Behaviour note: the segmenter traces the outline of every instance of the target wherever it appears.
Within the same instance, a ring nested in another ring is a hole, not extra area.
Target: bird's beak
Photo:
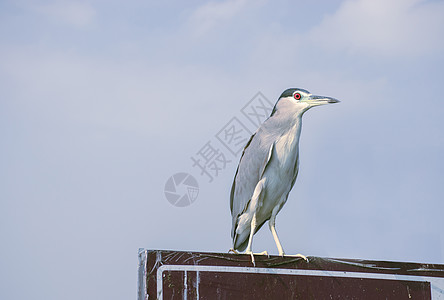
[[[335,98],[323,96],[312,95],[305,101],[311,106],[315,106],[327,104],[332,103],[336,103],[341,102]]]

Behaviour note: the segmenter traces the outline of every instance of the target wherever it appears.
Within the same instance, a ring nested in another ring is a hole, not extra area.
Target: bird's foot
[[[303,259],[308,263],[309,261],[307,257],[301,254],[291,255],[287,255],[283,253],[279,255],[285,257],[298,257]]]
[[[245,251],[245,254],[250,254],[252,263],[254,267],[256,266],[255,263],[254,255],[252,251],[250,250],[251,251],[247,251],[249,250]]]
[[[228,253],[239,254],[240,254],[238,251],[233,248],[230,248],[228,251]]]
[[[245,253],[245,254],[249,254],[251,257],[252,262],[253,266],[257,266],[255,264],[255,260],[254,255],[267,255],[269,258],[269,255],[267,251],[265,251],[258,253],[254,253],[250,250],[246,250]]]
[[[267,255],[268,259],[269,257],[269,255],[267,251],[265,251],[258,253],[253,253],[256,255]]]

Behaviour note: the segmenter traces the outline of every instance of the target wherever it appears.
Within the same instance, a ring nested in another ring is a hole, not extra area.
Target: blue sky
[[[136,297],[138,248],[226,252],[231,247],[230,232],[229,191],[239,157],[235,157],[211,184],[193,167],[190,158],[226,124],[259,91],[273,103],[285,88],[297,87],[342,100],[340,104],[311,109],[304,117],[300,153],[301,163],[299,177],[286,205],[277,217],[277,229],[286,252],[329,257],[444,263],[444,188],[442,171],[444,167],[443,73],[444,63],[444,1],[399,0],[309,1],[252,1],[244,0],[206,1],[24,1],[0,1],[0,135],[2,143],[0,180],[0,299],[128,299]],[[190,207],[175,208],[165,198],[163,191],[166,180],[176,172],[188,172],[195,176],[200,186],[199,198]],[[277,253],[271,234],[264,228],[255,236],[253,250]]]

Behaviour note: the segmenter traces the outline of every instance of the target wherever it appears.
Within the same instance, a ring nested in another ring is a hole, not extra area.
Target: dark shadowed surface
[[[346,278],[311,276],[264,274],[249,274],[204,272],[200,277],[199,292],[199,299],[328,299],[431,299],[430,283],[425,282],[385,280],[379,279]],[[184,289],[184,271],[169,271],[164,273],[165,279],[163,283],[163,299],[184,299],[185,290],[187,299],[197,299],[196,287],[197,288],[196,272],[187,272],[187,285],[192,288]]]

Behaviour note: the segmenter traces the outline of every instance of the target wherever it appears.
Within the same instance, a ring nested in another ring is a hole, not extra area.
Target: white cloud
[[[426,2],[422,0],[396,0],[392,1],[376,0],[348,0],[343,3],[336,13],[326,17],[320,25],[316,27],[309,33],[312,40],[329,48],[352,53],[376,55],[393,57],[398,56],[406,56],[425,55],[442,51],[444,44],[442,40],[442,33],[444,29],[444,2]]]
[[[226,22],[239,13],[245,8],[247,7],[248,0],[227,0],[220,2],[212,1],[205,4],[197,8],[191,16],[190,18],[190,22],[194,28],[195,32],[199,35],[204,34],[214,28],[217,24],[221,23]]]
[[[33,10],[56,20],[67,24],[76,27],[81,28],[86,27],[92,23],[96,14],[94,9],[89,3],[85,3],[74,1],[55,1],[48,4],[43,4],[34,6]]]

